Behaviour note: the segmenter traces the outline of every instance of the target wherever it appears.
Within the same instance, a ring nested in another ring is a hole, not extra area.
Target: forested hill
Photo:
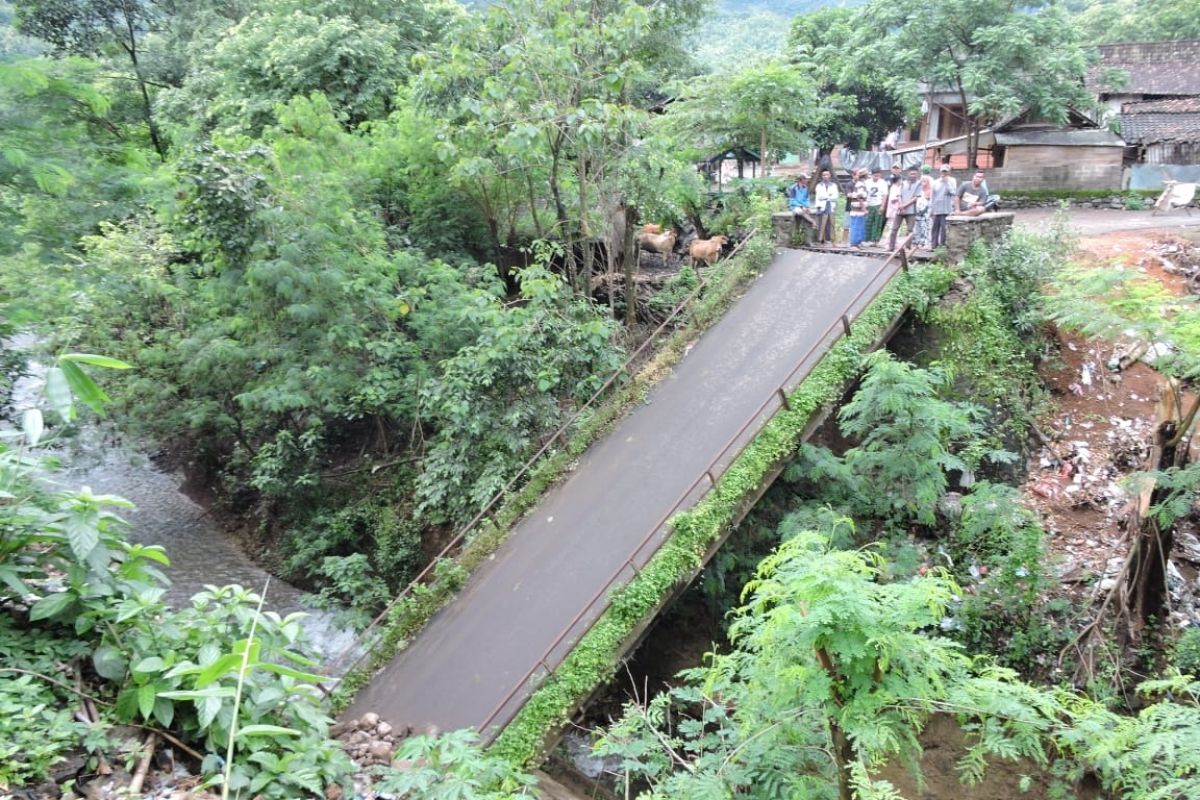
[[[846,7],[862,5],[865,0],[778,0],[774,2],[763,2],[763,0],[720,0],[716,4],[716,8],[720,13],[741,15],[759,13],[770,13],[788,19],[798,14],[808,13],[823,7]]]

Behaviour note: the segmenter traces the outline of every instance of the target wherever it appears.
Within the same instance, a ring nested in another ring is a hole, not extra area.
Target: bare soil
[[[1166,385],[1163,376],[1152,368],[1153,352],[1121,369],[1120,360],[1134,353],[1132,342],[1092,340],[1058,331],[1058,358],[1044,362],[1040,375],[1052,398],[1051,408],[1038,424],[1046,445],[1034,453],[1024,492],[1027,502],[1041,514],[1052,556],[1062,581],[1060,592],[1087,605],[1109,591],[1127,552],[1124,524],[1130,498],[1122,480],[1131,473],[1146,467],[1158,400]],[[1080,240],[1081,262],[1101,267],[1120,265],[1158,281],[1174,295],[1197,293],[1195,278],[1200,271],[1200,230],[1127,230],[1086,236]],[[1173,566],[1181,579],[1175,589],[1179,607],[1175,622],[1194,621],[1195,562],[1200,558],[1200,542],[1186,524],[1179,533]]]

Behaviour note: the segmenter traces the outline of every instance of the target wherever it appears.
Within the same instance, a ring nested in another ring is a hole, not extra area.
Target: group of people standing
[[[889,249],[894,249],[902,226],[912,235],[915,247],[935,249],[946,244],[947,218],[951,215],[979,215],[996,207],[1000,197],[990,193],[983,171],[976,171],[971,180],[959,184],[951,174],[950,165],[942,165],[936,178],[930,165],[905,169],[894,163],[886,179],[881,168],[852,171],[850,184],[844,191],[827,168],[815,183],[810,183],[808,176],[801,173],[787,190],[788,202],[798,225],[802,219],[809,224],[816,244],[838,244],[837,219],[843,211],[847,215],[848,242],[851,247],[878,247],[886,239]]]

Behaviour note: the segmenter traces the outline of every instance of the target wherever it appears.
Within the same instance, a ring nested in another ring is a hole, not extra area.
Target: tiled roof
[[[1144,114],[1121,115],[1122,134],[1126,141],[1146,144],[1165,141],[1200,142],[1200,113],[1186,114],[1171,114],[1150,113]]]
[[[1168,96],[1189,95],[1200,95],[1200,71],[1196,65],[1200,63],[1200,38],[1164,42],[1111,44],[1098,46],[1102,60],[1089,70],[1088,84],[1095,92]],[[1121,69],[1128,73],[1128,81],[1123,87],[1114,90],[1100,85],[1105,68]]]
[[[1124,103],[1121,110],[1123,114],[1162,113],[1200,113],[1200,96],[1133,102]]]
[[[1122,134],[1127,141],[1146,144],[1165,141],[1200,142],[1200,96],[1165,100],[1124,103],[1120,117]]]

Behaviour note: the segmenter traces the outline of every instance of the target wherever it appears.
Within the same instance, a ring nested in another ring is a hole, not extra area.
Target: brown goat
[[[653,223],[644,223],[642,230],[643,233],[656,234],[662,234],[662,228],[661,224]]]
[[[688,250],[691,263],[693,267],[702,261],[706,266],[710,266],[719,258],[721,250],[729,239],[723,235],[718,235],[706,240],[696,239],[691,242]]]
[[[666,233],[656,234],[643,232],[638,237],[639,246],[641,250],[649,252],[654,252],[666,255],[672,251],[676,243],[677,234],[673,229]]]

